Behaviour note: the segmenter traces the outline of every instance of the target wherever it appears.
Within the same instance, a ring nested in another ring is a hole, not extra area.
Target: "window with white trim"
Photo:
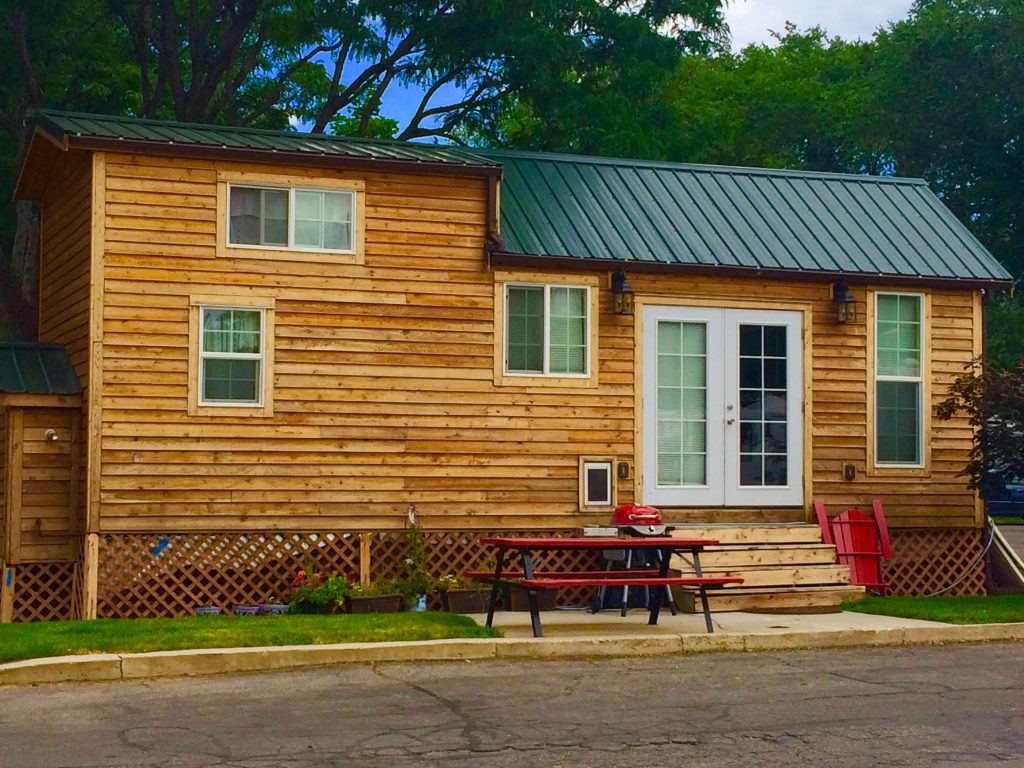
[[[875,309],[875,464],[879,466],[923,466],[923,368],[922,359],[923,337],[923,295],[917,294],[877,293]]]
[[[352,253],[355,249],[354,218],[356,195],[355,191],[306,188],[270,187],[228,184],[228,246]]]
[[[508,283],[505,287],[505,372],[509,374],[564,376],[587,376],[589,372],[589,328],[590,288],[577,286],[522,284]]]
[[[199,379],[200,405],[222,405],[261,406],[263,401],[265,310],[261,308],[202,306],[200,322]]]
[[[582,461],[582,493],[581,506],[605,508],[613,506],[613,466],[611,461]]]

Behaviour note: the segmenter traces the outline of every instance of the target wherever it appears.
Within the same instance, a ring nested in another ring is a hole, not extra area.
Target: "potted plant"
[[[404,596],[397,581],[392,580],[371,583],[366,585],[348,583],[348,593],[345,600],[345,610],[352,614],[400,612],[403,606]]]
[[[446,575],[437,581],[437,587],[440,594],[443,610],[447,612],[464,614],[481,613],[486,612],[490,587],[450,573]]]
[[[428,569],[426,547],[422,530],[418,524],[411,522],[404,532],[407,548],[407,555],[403,562],[403,575],[398,581],[398,588],[405,600],[405,604],[408,610],[426,610],[427,595],[434,591],[435,581]]]
[[[320,573],[300,570],[293,581],[293,591],[289,604],[289,612],[301,614],[322,614],[342,612],[351,587],[349,580],[341,576],[322,577]]]

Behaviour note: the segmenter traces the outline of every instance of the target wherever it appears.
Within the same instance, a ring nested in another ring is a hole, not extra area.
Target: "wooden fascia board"
[[[70,135],[67,139],[69,148],[124,153],[136,153],[154,155],[200,157],[210,159],[231,159],[275,165],[283,165],[377,171],[396,171],[408,173],[435,175],[456,175],[486,178],[501,175],[501,166],[478,165],[376,158],[359,158],[347,156],[273,150],[197,145],[104,137]]]
[[[491,255],[492,265],[514,267],[544,267],[569,271],[584,270],[652,272],[728,277],[772,279],[807,282],[832,282],[841,279],[854,284],[886,284],[959,290],[972,290],[980,288],[1010,288],[1012,280],[969,278],[952,278],[818,270],[801,270],[723,265],[675,264],[603,259],[581,258],[495,251]]]

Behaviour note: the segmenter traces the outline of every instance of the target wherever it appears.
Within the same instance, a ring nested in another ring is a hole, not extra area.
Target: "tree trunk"
[[[39,268],[39,223],[35,203],[18,200],[15,204],[16,224],[7,271],[2,299],[4,312],[3,325],[10,340],[37,340],[37,331]]]

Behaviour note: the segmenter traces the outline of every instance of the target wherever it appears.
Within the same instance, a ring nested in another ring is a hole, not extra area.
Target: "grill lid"
[[[663,520],[660,512],[657,508],[649,506],[639,506],[632,504],[624,504],[617,507],[612,515],[611,524],[618,527],[631,526],[663,526]]]

